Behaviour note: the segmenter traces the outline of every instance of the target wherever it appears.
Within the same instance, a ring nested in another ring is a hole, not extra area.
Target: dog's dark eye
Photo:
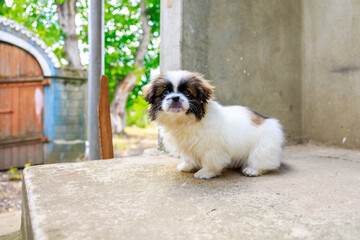
[[[189,90],[185,90],[183,93],[185,94],[183,95],[190,96],[190,91]]]
[[[169,91],[168,90],[164,90],[163,93],[164,97],[165,96],[169,94]]]

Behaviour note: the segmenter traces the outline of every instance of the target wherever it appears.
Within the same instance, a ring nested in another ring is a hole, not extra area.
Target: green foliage
[[[106,50],[105,61],[105,72],[109,79],[110,97],[112,101],[113,96],[114,96],[116,84],[124,78],[127,74],[135,69],[134,61],[135,55],[141,39],[142,35],[140,15],[139,0],[129,0],[115,1],[109,0],[105,2],[105,20],[106,24],[105,33],[105,46]],[[160,12],[160,0],[147,0],[146,5],[149,22],[152,33],[152,38],[148,48],[148,52],[144,61],[145,69],[142,78],[139,75],[138,85],[142,86],[148,82],[150,78],[150,71],[157,68],[159,65],[159,44]],[[141,87],[138,87],[131,93],[137,95]]]
[[[21,180],[23,175],[21,171],[17,168],[11,167],[7,172],[9,175],[10,173],[10,180],[14,180],[15,181],[17,180]],[[24,169],[30,166],[31,166],[31,162],[29,162],[24,165]]]
[[[136,69],[134,62],[136,52],[141,40],[142,34],[142,24],[140,16],[139,0],[131,0],[113,1],[109,0],[105,2],[105,20],[106,24],[105,33],[105,46],[106,50],[105,61],[105,73],[109,78],[110,100],[112,101],[116,89],[116,85],[130,72]],[[141,95],[141,88],[149,82],[151,70],[158,68],[159,64],[159,46],[160,24],[160,0],[147,0],[146,5],[149,24],[151,26],[152,36],[144,62],[145,69],[139,74],[137,84],[130,95],[126,106],[127,118],[127,124],[130,126],[135,125],[139,127],[146,127],[148,123],[147,116],[147,103]]]
[[[33,32],[49,46],[54,52],[61,61],[62,58],[64,63],[64,52],[63,48],[64,40],[64,36],[60,28],[58,18],[59,17],[55,14],[56,10],[55,0],[51,1],[42,0],[38,1],[30,0],[18,0],[13,2],[12,6],[8,7],[5,3],[5,1],[0,1],[0,15],[4,16],[17,22],[28,28]]]
[[[105,0],[105,73],[109,79],[110,97],[112,101],[114,95],[116,86],[127,74],[135,69],[134,58],[142,36],[142,23],[140,17],[140,0]],[[67,64],[64,53],[64,35],[61,30],[58,16],[56,12],[56,4],[55,0],[39,0],[16,0],[11,7],[7,7],[4,1],[0,1],[0,14],[8,18],[15,20],[31,30],[51,48],[62,64]],[[137,116],[148,108],[141,96],[141,87],[150,81],[150,72],[159,67],[159,46],[160,24],[160,0],[147,0],[146,3],[147,14],[151,28],[152,36],[144,62],[145,70],[138,76],[138,83],[130,95],[127,105],[127,113],[130,113],[132,108],[135,107],[139,109],[136,117],[128,115],[128,122],[133,123],[133,119],[143,119],[143,117]],[[80,52],[84,53],[88,52],[88,0],[77,0],[77,31],[80,41]],[[60,4],[67,0],[56,0]],[[139,125],[143,125],[141,120]]]
[[[31,166],[31,162],[29,162],[25,164],[24,167],[25,168],[30,167]]]
[[[7,173],[12,174],[17,172],[18,170],[18,168],[11,167],[7,172]]]
[[[128,101],[126,111],[127,109],[127,117],[126,122],[127,120],[127,125],[130,126],[136,125],[137,127],[144,128],[148,126],[148,117],[146,109],[147,109],[147,103],[144,98],[144,97],[140,95],[134,96],[136,95],[131,95],[133,96],[130,96]]]

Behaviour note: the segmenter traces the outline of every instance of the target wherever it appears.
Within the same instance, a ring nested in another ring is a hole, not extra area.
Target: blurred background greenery
[[[114,97],[116,86],[124,79],[126,75],[137,69],[134,59],[143,35],[140,4],[140,0],[105,0],[105,73],[109,79],[110,100],[112,101]],[[15,0],[17,1],[8,0],[6,1],[0,1],[0,14],[21,24],[28,28],[47,44],[59,59],[63,67],[68,65],[64,49],[66,34],[63,30],[59,20],[58,9],[59,5],[70,4],[71,1],[65,0]],[[142,128],[148,126],[147,109],[147,105],[140,88],[149,82],[151,73],[157,72],[159,67],[160,23],[160,0],[141,0],[144,1],[149,25],[151,29],[151,35],[146,54],[143,63],[145,67],[136,73],[137,81],[136,85],[132,90],[128,98],[126,105],[126,121],[128,126],[136,126]],[[76,0],[75,15],[76,33],[78,37],[78,43],[81,60],[81,65],[86,68],[88,64],[88,18],[89,8],[87,0]]]

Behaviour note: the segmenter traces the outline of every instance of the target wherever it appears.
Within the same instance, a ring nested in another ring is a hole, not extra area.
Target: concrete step
[[[300,145],[287,147],[284,154],[284,163],[278,171],[259,177],[251,178],[242,176],[238,170],[228,170],[220,177],[207,181],[201,181],[194,178],[192,174],[181,173],[176,170],[177,160],[166,156],[157,156],[145,155],[138,157],[100,161],[48,165],[29,167],[24,172],[24,201],[22,230],[24,239],[358,239],[360,233],[360,152],[324,147]]]

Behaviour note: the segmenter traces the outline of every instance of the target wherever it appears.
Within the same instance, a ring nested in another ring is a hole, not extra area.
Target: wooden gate
[[[10,44],[0,42],[0,170],[7,169],[11,167],[23,167],[28,161],[32,164],[38,164],[43,163],[43,143],[48,140],[43,134],[43,113],[44,99],[43,86],[49,82],[44,79],[41,67],[35,58],[27,52],[22,49]]]

